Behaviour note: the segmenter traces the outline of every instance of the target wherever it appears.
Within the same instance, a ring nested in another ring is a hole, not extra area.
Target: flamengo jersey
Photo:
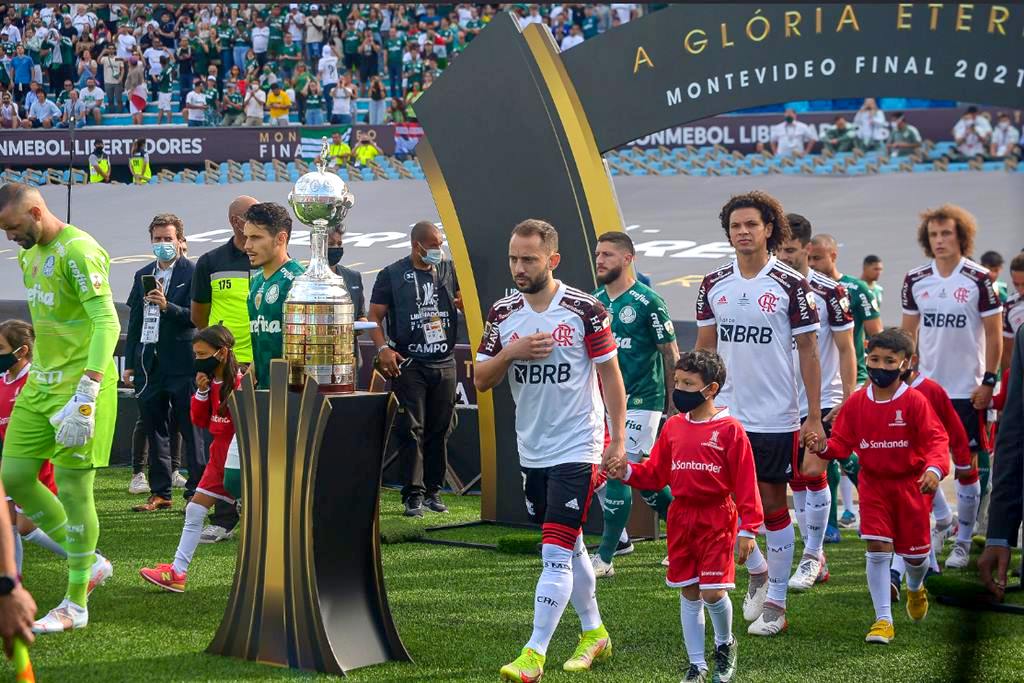
[[[627,480],[633,485],[656,491],[669,484],[674,500],[672,506],[712,506],[726,499],[734,498],[740,520],[740,530],[754,536],[763,522],[763,510],[757,486],[753,456],[749,440],[741,424],[724,409],[708,420],[695,422],[689,415],[677,415],[668,419],[648,459],[641,463],[631,463]]]
[[[673,373],[674,369],[665,367],[658,345],[675,342],[673,325],[666,304],[654,290],[637,281],[627,290],[611,301],[605,287],[599,288],[594,295],[607,309],[611,317],[611,327],[618,349],[618,361],[625,385],[628,409],[663,412],[666,401],[665,372]]]
[[[994,290],[986,268],[966,258],[962,259],[948,278],[941,277],[934,261],[911,271],[905,277],[902,292],[902,308],[905,315],[921,316],[918,340],[921,373],[937,381],[948,393],[951,399],[967,399],[982,382],[984,373],[985,337],[982,318],[1002,313],[1001,302]]]
[[[1006,338],[1014,338],[1017,331],[1024,322],[1024,298],[1019,293],[1015,293],[1009,297],[1004,305],[1003,336]]]
[[[487,361],[497,355],[503,347],[522,337],[539,332],[550,333],[556,344],[548,358],[535,361],[514,361],[508,371],[508,379],[516,406],[516,426],[520,464],[524,467],[539,468],[568,463],[599,463],[604,441],[604,407],[594,364],[610,361],[617,353],[607,311],[593,296],[559,282],[558,290],[547,310],[540,313],[534,311],[519,292],[498,301],[491,307],[477,355],[477,362]]]
[[[707,275],[701,284],[696,301],[697,326],[717,325],[717,351],[725,361],[728,377],[716,401],[728,406],[747,432],[780,433],[796,431],[799,427],[798,394],[792,337],[819,329],[814,297],[805,278],[772,256],[762,270],[751,279],[743,279],[735,260]]]
[[[853,329],[854,321],[849,298],[843,285],[812,269],[809,273],[808,282],[816,302],[816,308],[826,324],[821,325],[817,338],[819,355],[821,383],[821,408],[831,408],[842,402],[843,392],[839,354],[832,333]],[[793,358],[799,395],[800,417],[807,416],[809,409],[807,397],[800,371],[798,354],[794,338],[793,345]]]

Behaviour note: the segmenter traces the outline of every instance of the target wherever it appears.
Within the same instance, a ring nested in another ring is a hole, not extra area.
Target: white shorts
[[[171,96],[171,92],[159,92],[158,95],[157,105],[159,111],[165,111],[169,112],[172,111]]]
[[[641,456],[649,455],[653,448],[663,414],[659,411],[654,411],[634,409],[629,409],[626,413],[626,428],[625,433],[626,439],[625,450],[630,462],[640,462]]]

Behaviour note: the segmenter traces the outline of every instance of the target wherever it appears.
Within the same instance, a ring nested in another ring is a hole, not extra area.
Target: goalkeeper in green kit
[[[63,632],[88,625],[87,597],[90,590],[112,574],[109,562],[95,554],[99,528],[93,496],[95,468],[108,465],[116,418],[116,372],[113,355],[120,329],[108,281],[109,256],[89,234],[55,217],[36,188],[15,183],[0,186],[0,229],[23,249],[18,255],[36,339],[30,376],[13,409],[5,442],[0,475],[8,494],[22,507],[24,513],[66,551],[68,559],[68,587],[64,601],[33,625],[37,633]],[[53,462],[59,497],[38,481],[37,474],[46,458]]]

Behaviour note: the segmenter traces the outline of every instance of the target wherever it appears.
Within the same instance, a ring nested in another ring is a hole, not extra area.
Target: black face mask
[[[706,398],[702,393],[703,389],[696,391],[687,391],[674,389],[672,396],[673,403],[680,413],[687,413],[695,409],[705,402]]]
[[[900,379],[905,382],[909,382],[909,379],[916,370],[916,367],[910,366],[900,374]]]
[[[9,369],[15,365],[19,361],[14,352],[4,354],[0,354],[0,374],[6,373]]]
[[[332,267],[340,263],[344,253],[344,249],[343,245],[338,247],[328,247],[327,252],[327,256],[328,264]]]
[[[892,369],[892,370],[881,368],[867,367],[867,374],[872,382],[881,388],[887,388],[900,378],[902,370],[898,369]]]
[[[198,358],[194,359],[193,368],[196,373],[201,373],[212,379],[219,364],[218,360],[214,355],[203,359]]]
[[[785,119],[786,123],[793,123],[795,119],[793,116],[786,116]]]

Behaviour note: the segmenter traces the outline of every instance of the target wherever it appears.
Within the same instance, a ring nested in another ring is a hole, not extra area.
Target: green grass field
[[[203,654],[223,613],[231,581],[236,549],[234,541],[199,547],[185,594],[166,594],[140,580],[136,571],[143,565],[172,559],[183,521],[180,500],[171,512],[140,514],[128,510],[138,499],[125,493],[130,471],[111,468],[97,477],[97,496],[102,529],[99,548],[114,562],[115,577],[95,592],[90,602],[91,622],[85,631],[41,637],[31,651],[37,677],[40,682],[248,681],[305,678],[325,681],[334,679]],[[934,604],[926,622],[912,625],[900,604],[895,608],[896,641],[888,647],[866,645],[862,640],[874,616],[864,580],[864,545],[847,531],[841,544],[828,547],[832,579],[808,594],[790,595],[790,631],[771,640],[747,637],[739,608],[746,574],[740,569],[734,598],[740,662],[738,680],[779,681],[1020,681],[1024,651],[1024,617],[966,612]],[[401,637],[416,663],[385,665],[354,671],[351,681],[496,681],[499,667],[516,655],[530,633],[533,592],[540,565],[536,556],[406,542],[385,544],[383,554],[389,598]],[[681,641],[678,595],[663,584],[664,542],[637,543],[637,552],[616,562],[616,577],[599,582],[598,599],[615,648],[612,661],[588,674],[564,674],[560,666],[575,645],[578,622],[569,608],[549,651],[549,681],[679,681],[686,656]],[[64,566],[33,545],[26,548],[25,581],[43,612],[62,599],[65,581]],[[401,518],[398,495],[387,491],[382,505],[386,535],[397,538],[402,527],[473,520],[478,517],[478,498],[451,499],[452,513],[415,522]],[[477,526],[442,536],[484,543],[521,532]],[[0,665],[0,681],[14,678],[7,663]]]

